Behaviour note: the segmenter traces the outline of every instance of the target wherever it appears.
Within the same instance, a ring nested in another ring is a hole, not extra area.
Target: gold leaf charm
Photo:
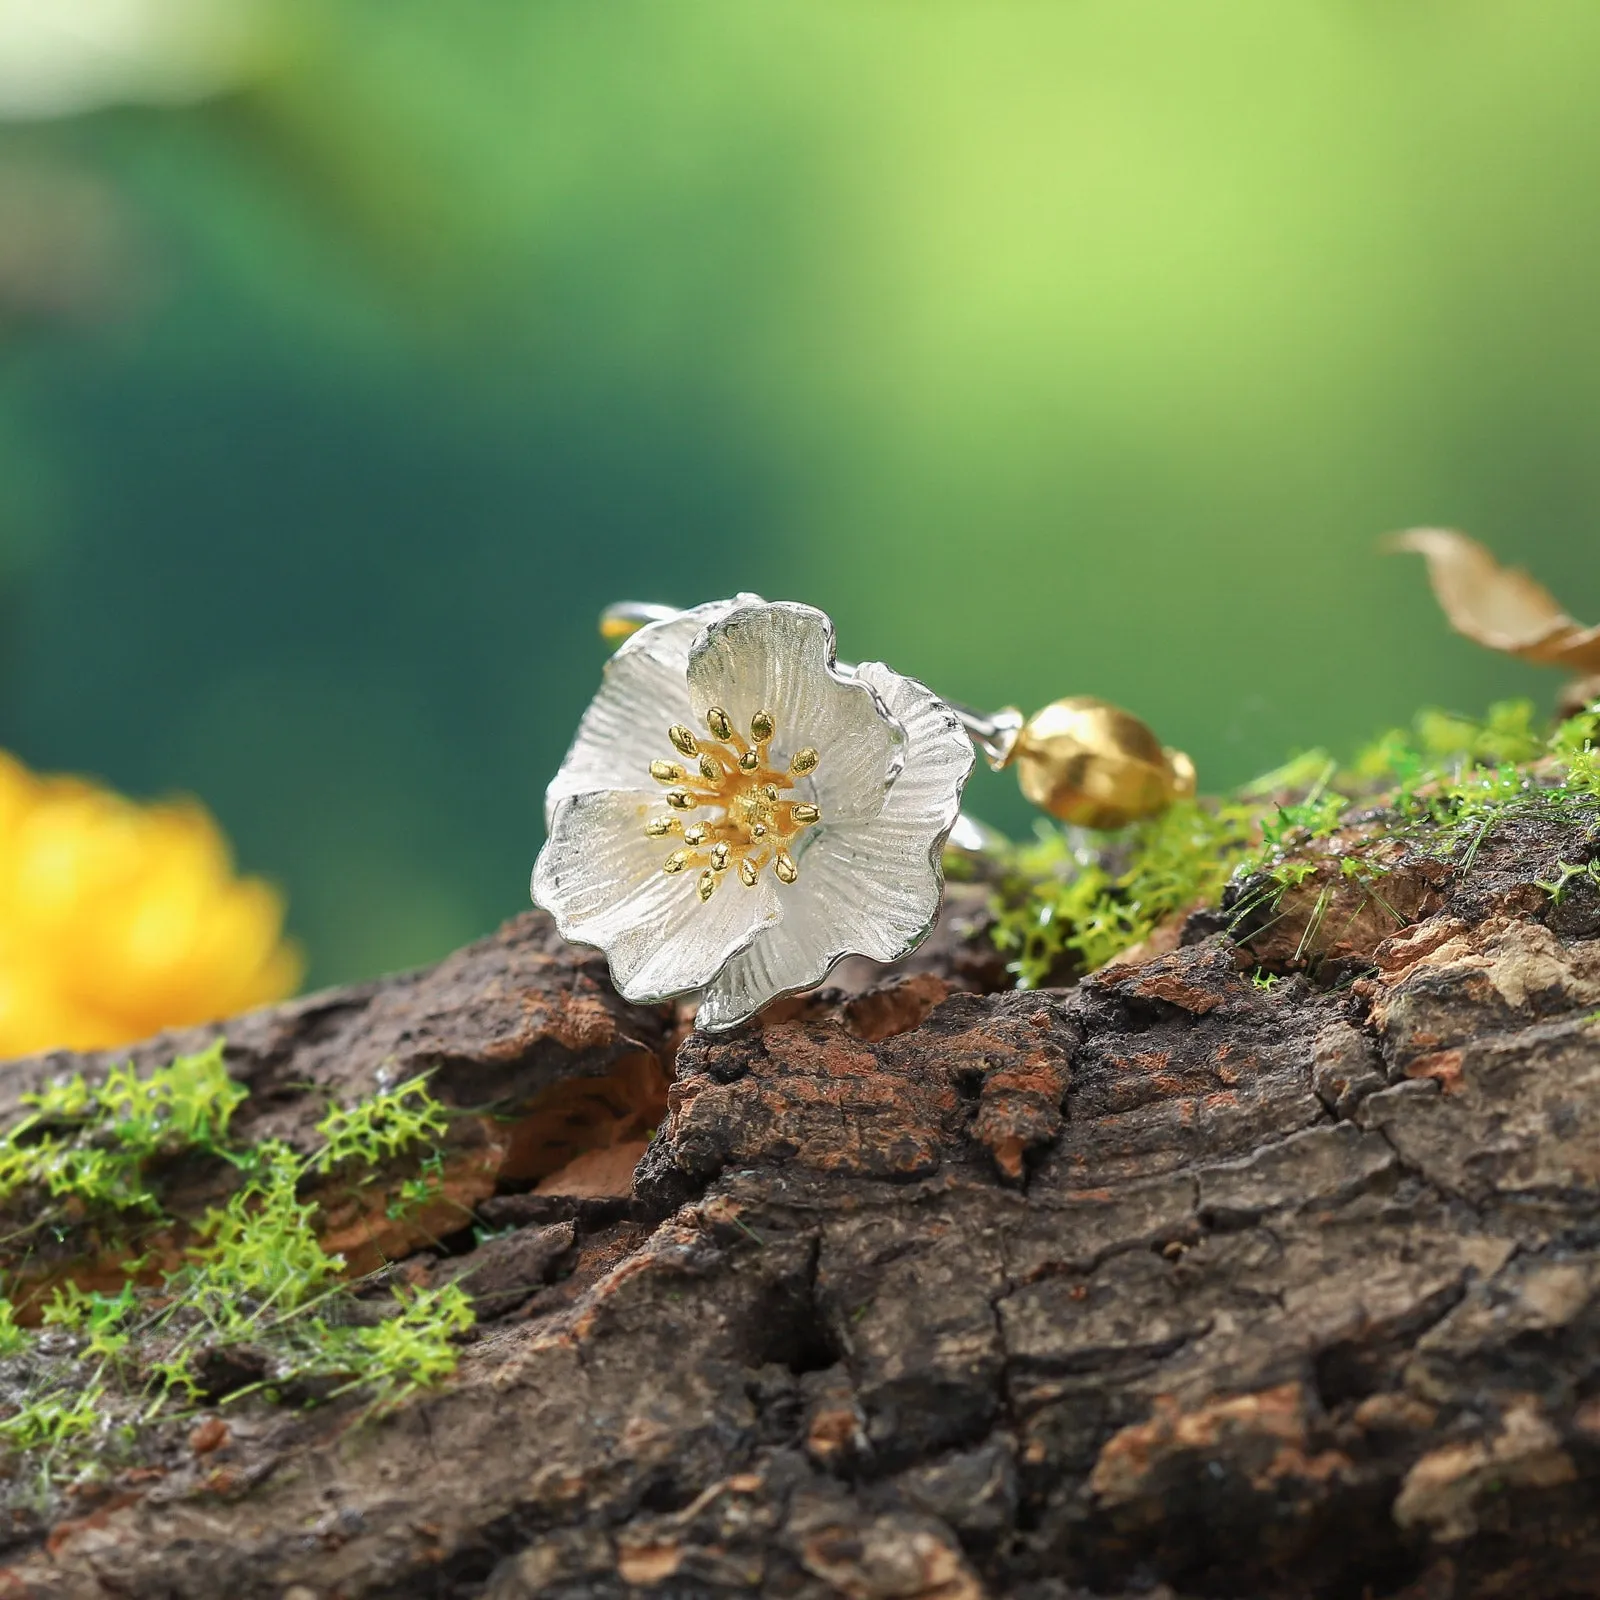
[[[1080,696],[1057,700],[1029,718],[1019,730],[1007,764],[1015,764],[1025,798],[1065,822],[1098,829],[1115,829],[1166,810],[1175,800],[1194,796],[1196,781],[1194,765],[1185,753],[1164,747],[1145,723],[1122,709],[1094,697]]]

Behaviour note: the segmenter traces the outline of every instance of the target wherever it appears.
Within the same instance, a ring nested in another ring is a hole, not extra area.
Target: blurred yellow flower
[[[193,800],[140,805],[78,778],[36,775],[0,751],[0,1059],[55,1047],[94,1048],[132,1041],[164,1028],[219,1018],[292,993],[302,975],[301,953],[282,938],[283,900],[266,882],[234,875],[227,842],[210,814]]]

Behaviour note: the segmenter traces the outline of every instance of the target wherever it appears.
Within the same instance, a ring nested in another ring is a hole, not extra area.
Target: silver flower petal
[[[643,795],[660,795],[638,758],[641,738],[658,742],[671,722],[697,722],[685,680],[691,648],[698,634],[710,623],[744,605],[761,603],[755,595],[741,595],[735,600],[715,602],[686,610],[671,618],[645,626],[625,640],[606,663],[600,689],[584,715],[573,744],[546,796],[547,831],[552,827],[555,804],[566,795],[632,789]]]

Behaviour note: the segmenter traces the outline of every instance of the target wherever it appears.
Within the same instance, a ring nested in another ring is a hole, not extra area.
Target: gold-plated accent
[[[1166,759],[1173,781],[1172,800],[1193,799],[1197,791],[1197,773],[1193,760],[1187,753],[1171,747],[1163,747],[1163,754]]]
[[[614,643],[619,643],[650,624],[671,619],[681,614],[678,607],[634,601],[620,601],[607,606],[599,618],[599,631],[604,640]]]
[[[625,616],[615,615],[609,612],[601,614],[599,629],[602,640],[612,643],[620,643],[644,626],[643,622]]]
[[[659,782],[671,784],[663,798],[673,814],[706,807],[707,817],[688,824],[674,814],[647,819],[644,831],[653,838],[680,831],[684,847],[667,856],[662,870],[673,875],[696,869],[696,891],[702,902],[709,899],[722,875],[734,868],[746,887],[755,887],[767,865],[784,885],[798,881],[798,868],[790,849],[803,829],[821,820],[820,806],[793,796],[795,778],[816,769],[819,752],[809,747],[793,755],[786,768],[768,763],[777,720],[770,711],[759,710],[750,717],[750,742],[736,732],[726,710],[712,706],[705,715],[712,739],[696,735],[682,724],[672,724],[667,733],[675,752],[689,759],[688,771],[679,761],[650,761],[649,772]]]
[[[1011,756],[1025,797],[1065,822],[1098,829],[1115,829],[1166,810],[1176,800],[1194,796],[1196,780],[1193,764],[1185,753],[1164,748],[1146,724],[1122,709],[1094,697],[1080,696],[1058,700],[1029,718],[1018,734]]]

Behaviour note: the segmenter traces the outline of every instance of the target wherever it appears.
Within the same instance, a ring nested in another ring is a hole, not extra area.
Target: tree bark
[[[537,913],[423,974],[297,1002],[227,1024],[229,1067],[250,1090],[242,1127],[301,1141],[326,1102],[428,1067],[435,1094],[464,1112],[451,1139],[450,1204],[507,1233],[478,1247],[435,1217],[409,1231],[360,1203],[333,1230],[356,1264],[400,1258],[415,1279],[460,1275],[479,1298],[480,1324],[455,1379],[373,1422],[341,1404],[292,1414],[258,1401],[229,1408],[224,1442],[198,1431],[45,1524],[18,1523],[0,1596],[298,1600],[637,1595],[1060,1600],[1140,1594],[1423,1600],[1600,1594],[1600,900],[1587,883],[1557,902],[1538,883],[1597,844],[1546,823],[1515,823],[1484,839],[1465,867],[1398,853],[1376,918],[1336,872],[1313,925],[1314,876],[1241,943],[1200,914],[1177,947],[1056,990],[1010,993],[980,934],[982,890],[954,890],[947,922],[911,970],[806,996],[727,1036],[691,1035],[676,1015],[620,1003],[594,954],[563,946]],[[60,1068],[98,1072],[109,1058],[52,1057],[12,1071],[6,1100]],[[193,1035],[153,1041],[134,1058],[163,1063]]]

